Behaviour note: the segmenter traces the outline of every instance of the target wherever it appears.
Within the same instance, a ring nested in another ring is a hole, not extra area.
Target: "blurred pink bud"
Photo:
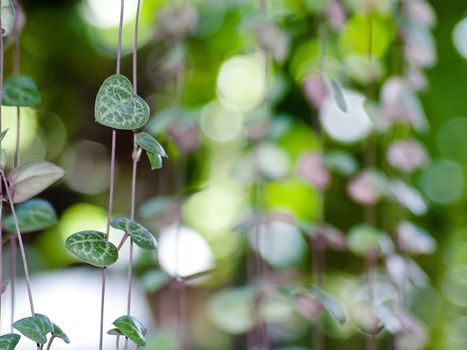
[[[423,26],[432,27],[436,24],[436,16],[434,11],[431,5],[425,0],[412,0],[403,2],[404,9],[408,17],[411,22],[419,24]]]
[[[255,32],[259,45],[265,52],[269,54],[275,59],[280,62],[284,61],[287,56],[289,48],[288,39],[287,37],[280,28],[280,27],[275,24],[270,22],[266,22],[258,25],[255,28]]]
[[[419,320],[409,313],[401,306],[394,307],[394,312],[395,316],[400,320],[401,326],[402,331],[396,335],[396,345],[397,349],[402,350],[415,350],[424,349],[427,344],[427,332],[425,327]]]
[[[393,180],[390,185],[390,191],[394,198],[402,205],[411,211],[414,215],[422,215],[426,213],[428,209],[428,207],[424,199],[418,190],[408,185],[400,180]]]
[[[403,32],[405,43],[404,51],[406,58],[412,65],[420,67],[430,67],[437,61],[436,50],[434,40],[431,34],[427,29],[421,28],[412,27]]]
[[[247,131],[249,138],[253,140],[258,142],[264,139],[268,131],[269,126],[269,122],[267,121],[261,121],[252,124],[248,126],[248,130]]]
[[[328,5],[326,12],[329,22],[331,26],[334,30],[339,31],[344,26],[346,19],[346,15],[345,10],[341,3],[339,1],[335,0],[331,0]]]
[[[312,75],[305,80],[303,84],[303,88],[305,95],[310,103],[316,108],[319,109],[326,99],[329,94],[329,92],[323,78],[319,75]]]
[[[322,241],[325,246],[338,250],[344,250],[347,246],[346,242],[346,238],[344,234],[333,226],[326,224],[321,224],[316,230],[317,232],[311,236],[312,242],[313,244],[315,237]]]
[[[399,77],[393,77],[386,80],[381,90],[381,94],[380,98],[385,115],[390,121],[401,120],[407,120],[405,107],[400,98],[405,94],[408,89],[407,84],[405,80]]]
[[[199,145],[199,137],[196,127],[183,125],[179,123],[174,123],[169,127],[168,132],[169,136],[172,137],[178,148],[184,153],[189,153],[197,149]]]
[[[421,91],[425,90],[428,86],[428,82],[427,79],[425,75],[421,70],[416,68],[411,68],[407,76],[408,81],[410,85],[414,90],[415,91]]]
[[[158,17],[158,34],[162,36],[167,36],[171,40],[178,41],[182,40],[185,36],[195,28],[198,22],[198,13],[193,7],[187,6],[181,6],[177,7],[172,7],[161,10]]]
[[[395,168],[404,172],[411,172],[421,167],[427,163],[428,157],[427,153],[423,145],[419,142],[413,139],[406,139],[408,140],[395,141],[391,143],[387,151],[387,159],[389,163]]]
[[[315,151],[311,151],[306,153],[302,155],[298,163],[298,167],[297,172],[300,177],[313,186],[322,191],[326,189],[330,182],[330,173],[326,167],[323,155],[320,153]]]
[[[396,285],[400,287],[404,285],[407,279],[406,268],[406,264],[405,260],[402,256],[398,255],[390,255],[386,260],[386,267],[389,277],[393,280]]]
[[[435,250],[436,246],[436,242],[426,231],[419,227],[407,221],[403,221],[398,225],[397,232],[397,237],[399,248],[403,251],[407,253],[416,254],[430,254]]]
[[[380,198],[380,194],[374,182],[373,177],[369,170],[364,170],[352,179],[350,181],[347,185],[347,192],[351,199],[361,204],[368,205],[372,205],[377,203]]]
[[[319,318],[324,312],[324,308],[321,302],[316,298],[310,296],[300,295],[295,296],[295,304],[298,311],[306,318],[311,320],[315,320]]]

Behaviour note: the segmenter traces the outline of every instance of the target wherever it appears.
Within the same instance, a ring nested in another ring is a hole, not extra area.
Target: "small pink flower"
[[[415,140],[411,139],[396,141],[392,142],[387,151],[387,159],[389,163],[395,168],[404,172],[411,172],[421,167],[426,164],[428,160],[428,156],[426,151],[422,144]]]
[[[323,78],[319,75],[311,75],[304,81],[303,86],[304,93],[308,100],[315,108],[319,109],[326,99],[329,94],[329,92]]]
[[[297,172],[300,177],[307,182],[318,189],[323,191],[327,188],[330,182],[330,173],[326,167],[324,159],[322,154],[316,151],[312,151],[304,154],[299,160]]]
[[[347,185],[347,192],[351,199],[361,204],[368,205],[372,205],[377,203],[381,197],[379,192],[374,182],[372,175],[369,170],[364,170],[351,180]]]

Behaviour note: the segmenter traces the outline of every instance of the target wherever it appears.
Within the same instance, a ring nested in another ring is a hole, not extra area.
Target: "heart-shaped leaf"
[[[13,30],[16,18],[15,9],[12,0],[1,0],[1,22],[2,36],[4,37],[10,34]]]
[[[38,160],[25,163],[13,170],[8,176],[8,180],[12,190],[14,203],[18,203],[26,201],[44,190],[63,176],[65,172],[61,168],[47,161]]]
[[[96,122],[115,129],[132,130],[138,129],[144,126],[147,122],[149,118],[150,110],[146,102],[140,97],[133,94],[133,88],[129,79],[122,75],[117,74],[109,77],[104,81],[97,94],[95,106],[95,118]]]
[[[65,245],[68,250],[75,256],[84,262],[97,267],[105,267],[111,265],[117,261],[118,257],[118,249],[111,243],[107,241],[105,233],[97,231],[89,230],[87,231],[81,231],[73,234],[67,238]]]
[[[126,316],[122,316],[117,319],[113,323],[122,334],[127,337],[136,344],[140,346],[146,346],[146,341],[145,336],[147,331],[145,327],[135,318],[131,316],[127,315]]]
[[[160,155],[162,157],[168,157],[167,153],[157,140],[152,136],[148,133],[143,131],[137,134],[137,138],[136,142],[140,147],[149,152]]]
[[[62,339],[65,343],[69,344],[70,342],[69,338],[68,337],[59,326],[54,323],[53,322],[53,327],[52,334],[56,337]]]
[[[4,87],[3,101],[2,104],[6,106],[34,107],[42,103],[42,97],[36,84],[30,77],[22,75],[11,77],[5,80]]]
[[[19,341],[21,337],[17,334],[9,333],[10,334],[5,334],[1,336],[0,337],[0,349],[5,350],[14,350]]]
[[[112,219],[111,224],[112,227],[125,231],[132,239],[136,245],[144,249],[153,250],[157,248],[157,242],[153,234],[144,227],[135,221],[125,217],[117,217]]]
[[[162,158],[159,154],[157,154],[153,153],[148,151],[146,151],[151,167],[151,170],[154,170],[162,168],[162,163],[163,165]]]
[[[16,212],[19,223],[20,233],[24,233],[43,230],[57,223],[57,216],[53,207],[49,202],[43,199],[32,199],[16,206]],[[16,231],[14,220],[12,215],[8,215],[5,219],[3,225],[4,229],[9,232],[14,232]]]
[[[36,314],[35,316],[27,317],[19,320],[12,324],[12,327],[18,330],[22,334],[28,338],[39,344],[43,344],[47,342],[47,334],[53,332],[53,325],[46,315]]]

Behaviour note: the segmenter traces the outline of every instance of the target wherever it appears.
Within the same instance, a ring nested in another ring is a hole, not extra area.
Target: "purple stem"
[[[137,136],[136,131],[133,135],[132,170],[131,191],[130,217],[133,221],[135,217],[136,197],[136,188],[137,170],[140,154],[138,151]],[[133,91],[134,95],[137,95],[137,70],[138,66],[137,64],[138,42],[138,29],[141,0],[138,0],[137,4],[134,28],[132,66],[132,71]],[[133,273],[133,250],[134,246],[132,238],[130,240],[130,251],[129,256],[127,296],[127,315],[131,315],[131,301],[132,295]],[[119,250],[128,236],[126,233],[118,247]],[[128,350],[128,337],[125,337],[124,350]]]
[[[11,304],[11,326],[15,318],[16,291],[16,273],[17,259],[16,255],[17,249],[17,241],[15,236],[11,236],[10,239],[10,274]],[[12,325],[9,332],[13,332]]]
[[[116,130],[112,128],[111,164],[110,169],[109,189],[108,212],[106,231],[106,239],[109,240],[110,222],[112,218],[115,175]],[[104,322],[105,302],[106,280],[106,269],[105,266],[102,270],[101,297],[99,343],[99,350],[103,350],[103,334]],[[120,18],[119,23],[116,69],[116,74],[120,74],[121,67],[122,43],[123,22],[124,8],[124,0],[121,0]]]
[[[28,293],[30,307],[32,316],[35,316],[33,299],[27,260],[23,243],[18,220],[12,198],[11,193],[8,182],[3,170],[0,171],[3,180],[5,189],[7,194],[8,200],[12,214],[16,230],[21,256],[22,258],[26,284]]]

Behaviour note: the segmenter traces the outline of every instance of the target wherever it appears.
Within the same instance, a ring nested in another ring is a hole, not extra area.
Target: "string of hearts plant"
[[[37,160],[19,164],[19,156],[20,112],[23,107],[35,107],[43,101],[36,84],[29,76],[19,75],[18,46],[19,29],[16,33],[14,56],[14,75],[3,82],[4,70],[4,38],[8,38],[18,26],[16,22],[18,4],[11,1],[2,1],[0,12],[0,26],[2,30],[2,35],[0,39],[0,98],[3,106],[16,107],[17,115],[16,146],[13,165],[13,169],[7,173],[6,168],[7,157],[5,149],[1,149],[0,173],[1,179],[0,192],[1,196],[0,209],[0,241],[2,245],[0,252],[0,281],[2,285],[2,293],[5,288],[3,280],[3,266],[2,261],[4,241],[10,240],[18,242],[23,267],[31,314],[11,324],[11,327],[19,331],[22,335],[36,343],[37,349],[50,349],[55,338],[60,338],[68,344],[70,340],[61,329],[46,316],[35,312],[31,283],[26,253],[21,234],[42,230],[56,224],[57,217],[53,207],[49,202],[43,199],[33,198],[61,178],[64,174],[62,169],[47,161]],[[20,341],[20,335],[11,332],[0,336],[0,349],[13,350]],[[12,303],[14,303],[14,284],[16,268],[12,266],[10,277],[12,284]],[[0,144],[6,135],[8,130],[1,130],[1,111],[0,113]],[[3,216],[3,202],[8,204],[11,213]],[[12,304],[12,318],[14,318],[14,304]],[[3,238],[3,229],[8,234]],[[12,257],[17,251],[11,251]],[[12,259],[14,265],[16,261]]]
[[[103,273],[101,316],[99,350],[103,348],[103,327],[106,267],[115,263],[118,259],[119,251],[129,238],[128,288],[127,295],[127,314],[119,317],[113,322],[114,328],[107,333],[116,336],[116,348],[119,349],[120,338],[125,337],[124,350],[128,350],[129,340],[133,342],[135,350],[146,345],[145,335],[147,331],[143,324],[131,315],[133,244],[143,249],[150,250],[156,250],[157,242],[153,234],[143,226],[135,221],[136,187],[137,169],[142,151],[146,152],[152,169],[158,169],[162,167],[162,157],[167,157],[166,152],[156,139],[146,132],[140,131],[146,124],[149,118],[150,112],[149,106],[137,93],[137,47],[140,0],[137,4],[134,32],[132,82],[120,72],[124,0],[121,5],[116,74],[105,79],[96,96],[95,109],[95,119],[97,123],[112,128],[112,144],[108,217],[108,225],[105,233],[91,230],[81,231],[70,235],[66,242],[66,248],[75,256],[87,264],[101,268]],[[113,192],[115,173],[115,160],[116,130],[133,131],[133,139],[130,217],[112,217]],[[126,232],[117,247],[109,241],[109,226]]]

